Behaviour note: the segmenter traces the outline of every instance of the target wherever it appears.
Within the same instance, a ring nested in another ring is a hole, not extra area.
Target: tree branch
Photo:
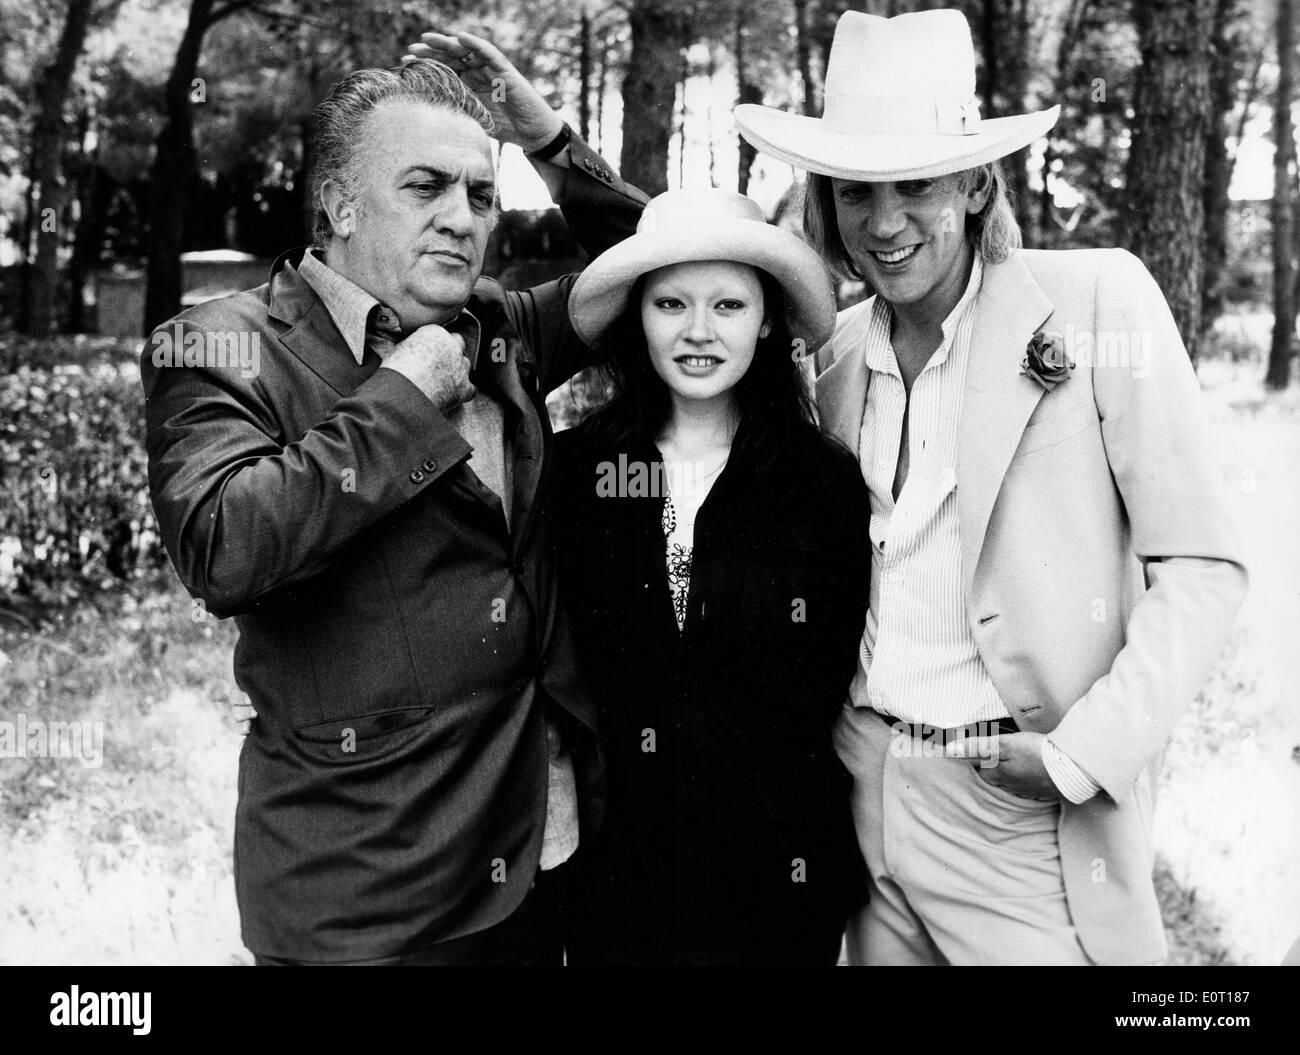
[[[217,22],[243,10],[253,7],[254,0],[228,0],[225,4],[212,10],[204,23],[205,30]]]

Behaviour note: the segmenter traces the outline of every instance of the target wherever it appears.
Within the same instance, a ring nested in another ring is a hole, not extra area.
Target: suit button
[[[412,469],[409,474],[409,478],[412,482],[417,484],[422,482],[426,475],[419,469]]]
[[[425,460],[422,464],[423,470],[430,473],[435,472],[437,468],[437,461],[431,458]]]

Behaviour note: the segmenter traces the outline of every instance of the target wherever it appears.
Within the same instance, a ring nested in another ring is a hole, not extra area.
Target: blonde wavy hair
[[[1021,232],[1014,212],[1012,195],[999,163],[996,161],[956,173],[959,188],[965,190],[981,185],[985,179],[990,180],[990,194],[985,206],[978,214],[967,214],[965,232],[984,263],[1000,263],[1022,244]],[[806,236],[834,273],[845,279],[862,281],[864,277],[858,271],[840,235],[836,221],[832,177],[809,172],[805,189],[803,222]]]

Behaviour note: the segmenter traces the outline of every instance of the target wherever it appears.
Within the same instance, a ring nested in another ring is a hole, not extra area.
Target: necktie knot
[[[375,307],[368,318],[365,336],[366,346],[383,360],[403,338],[398,318],[395,312],[381,304]]]

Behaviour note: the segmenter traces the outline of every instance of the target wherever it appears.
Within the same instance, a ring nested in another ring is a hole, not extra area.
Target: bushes
[[[148,495],[142,395],[136,363],[140,341],[71,336],[42,341],[0,334],[0,624],[15,623],[33,628],[72,602],[153,579],[160,572],[171,574],[157,531]],[[557,427],[574,424],[594,404],[603,401],[603,380],[589,371],[551,397],[551,413]]]
[[[41,623],[54,610],[80,598],[140,580],[167,566],[149,504],[143,436],[143,401],[136,366],[119,356],[91,355],[82,363],[52,366],[21,363],[0,377],[0,616]]]

